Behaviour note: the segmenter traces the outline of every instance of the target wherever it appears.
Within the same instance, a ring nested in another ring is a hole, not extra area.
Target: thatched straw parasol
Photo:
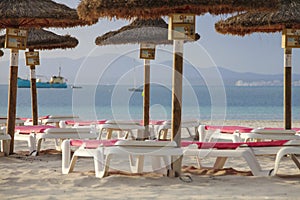
[[[72,9],[62,4],[55,3],[54,1],[48,0],[2,0],[0,3],[0,28],[17,28],[22,27],[29,28],[52,27],[63,27],[61,28],[71,27],[88,24],[88,25],[96,21],[92,21],[88,22],[80,20],[75,9]],[[18,67],[18,59],[19,55],[18,50],[11,50],[10,78],[9,83],[8,106],[8,110],[7,131],[11,136],[10,154],[13,153],[14,147],[14,135],[16,112],[17,87]]]
[[[112,1],[106,0],[82,0],[77,8],[80,18],[87,20],[94,20],[101,17],[114,18],[121,18],[130,19],[135,17],[144,18],[158,18],[162,16],[165,16],[176,13],[188,13],[198,15],[204,14],[208,12],[212,14],[222,14],[254,9],[258,10],[259,9],[266,10],[275,9],[279,0],[266,0],[262,1],[252,0],[166,0],[162,1],[148,0],[130,1],[126,0],[116,0]],[[181,121],[182,89],[183,56],[183,40],[174,40],[173,74],[172,103],[172,138],[177,144],[179,147],[181,144]],[[175,170],[171,174],[175,174],[177,177],[181,172],[181,158],[173,162],[171,168]]]
[[[166,0],[162,1],[152,0],[127,1],[123,0],[116,1],[104,0],[82,0],[77,9],[80,17],[87,20],[93,20],[104,17],[114,18],[112,17],[129,19],[133,17],[148,18],[157,18],[162,16],[166,16],[172,13],[180,11],[181,12],[194,14],[199,15],[207,13],[216,14],[220,14],[229,13],[251,9],[267,9],[274,8],[277,4],[277,0],[267,0],[263,1],[249,0],[199,0]]]
[[[42,27],[46,28],[51,27],[74,27],[80,25],[85,25],[94,23],[97,21],[87,22],[79,19],[76,10],[68,7],[66,5],[57,3],[51,0],[0,0],[0,28],[15,27]]]
[[[135,19],[132,23],[117,30],[109,32],[101,36],[97,37],[95,41],[96,45],[108,45],[131,44],[139,43],[160,44],[172,44],[172,41],[168,40],[168,25],[163,19],[159,18],[160,19]]]
[[[250,12],[234,16],[227,19],[219,21],[215,25],[216,30],[220,33],[225,34],[230,34],[244,36],[244,35],[256,32],[275,32],[282,31],[286,28],[300,28],[300,14],[299,10],[300,2],[299,0],[281,0],[280,6],[278,10],[273,12]],[[292,104],[291,99],[291,91],[292,85],[291,81],[292,65],[291,66],[292,58],[292,48],[285,48],[285,55],[284,88],[284,125],[286,129],[291,129],[292,116],[292,112],[291,108]]]
[[[300,11],[299,9],[300,5],[300,1],[294,0],[283,0],[278,10],[273,12],[265,12],[267,11],[259,12],[249,12],[231,17],[225,20],[222,20],[216,23],[215,26],[217,32],[224,34],[230,34],[243,36],[247,34],[250,34],[254,32],[268,32],[266,33],[275,32],[281,32],[285,28],[300,28]]]
[[[74,48],[78,45],[79,41],[75,38],[70,36],[70,35],[61,36],[49,31],[42,29],[31,28],[28,32],[27,47],[28,49],[45,50],[61,49]],[[4,48],[5,40],[5,35],[1,36],[0,37],[0,47]]]
[[[60,49],[75,48],[78,44],[79,43],[77,39],[69,35],[63,36],[58,35],[52,32],[41,29],[30,28],[28,32],[27,48],[31,51],[38,50],[47,50]],[[31,77],[31,84],[32,106],[32,113],[33,125],[38,125],[38,108],[37,104],[36,85],[36,79],[34,75],[33,77]],[[4,48],[5,40],[5,35],[1,36],[0,37],[0,46]],[[33,65],[31,66],[30,67],[31,73],[29,74],[33,75],[35,74],[35,66]]]
[[[138,18],[128,25],[123,27],[116,31],[112,31],[105,34],[96,38],[95,43],[100,46],[109,45],[134,44],[138,43],[139,44],[144,43],[148,44],[161,45],[168,45],[172,44],[172,40],[168,40],[168,25],[162,18],[154,19],[140,19]],[[149,122],[150,116],[149,118],[150,100],[150,60],[145,58],[144,63],[144,90],[143,88],[144,96],[144,110],[143,115],[144,113],[143,119],[144,125],[146,129],[146,133],[144,137],[149,137]],[[199,34],[196,34],[196,40],[200,39]]]
[[[105,45],[113,45],[142,43],[155,44],[157,45],[162,44],[172,44],[172,40],[168,40],[168,25],[162,18],[154,19],[140,19],[138,18],[128,25],[121,28],[115,31],[111,31],[103,35],[96,38],[95,43],[100,46]],[[196,41],[200,38],[199,34],[196,34]]]

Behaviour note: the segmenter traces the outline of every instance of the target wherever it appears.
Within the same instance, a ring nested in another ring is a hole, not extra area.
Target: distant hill
[[[116,59],[116,55],[111,55],[107,54],[96,57],[73,59],[61,57],[59,58],[41,58],[41,65],[36,67],[36,73],[50,78],[53,75],[57,75],[59,66],[61,67],[63,76],[67,78],[69,84],[73,84],[75,80],[80,83],[95,84],[96,79],[98,84],[132,84],[134,75],[136,78],[136,82],[141,85],[143,81],[143,62],[142,60],[124,56]],[[248,72],[243,73],[237,72],[221,67],[211,67],[198,69],[189,64],[185,63],[184,66],[184,74],[185,78],[190,84],[197,85],[204,85],[208,83],[212,83],[222,80],[225,85],[234,85],[239,81],[245,82],[270,81],[276,81],[282,83],[283,79],[283,74],[267,75],[269,74],[260,74]],[[172,80],[172,61],[168,61],[160,63],[151,60],[151,79],[154,83],[159,80],[163,80],[165,84],[171,84]],[[8,84],[9,65],[9,61],[1,61],[0,63],[1,67],[0,80],[2,84]],[[24,59],[20,59],[19,64],[19,76],[24,78],[29,77],[29,67],[25,67]],[[300,74],[293,74],[293,81],[300,81]],[[103,63],[109,63],[108,67]]]

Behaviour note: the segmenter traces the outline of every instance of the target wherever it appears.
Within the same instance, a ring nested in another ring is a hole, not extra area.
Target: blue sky
[[[208,14],[197,17],[197,22],[196,26],[197,32],[201,35],[201,39],[196,44],[190,45],[185,45],[185,49],[185,53],[188,52],[190,57],[192,57],[196,60],[200,58],[197,51],[199,47],[206,53],[210,60],[209,62],[198,60],[198,62],[202,62],[203,66],[209,67],[213,64],[219,66],[232,70],[240,72],[252,72],[266,74],[278,74],[283,72],[283,50],[281,47],[281,33],[266,34],[262,33],[242,37],[229,35],[222,35],[216,32],[214,28],[214,23],[223,18],[229,17],[231,15],[214,16]],[[79,45],[75,49],[69,50],[58,50],[44,51],[40,52],[40,57],[46,58],[65,57],[73,59],[78,59],[85,56],[96,48],[102,48],[99,52],[111,52],[118,53],[118,51],[123,52],[132,48],[132,45],[127,47],[113,46],[97,47],[94,42],[96,37],[109,31],[118,29],[123,26],[128,24],[130,21],[100,19],[97,24],[90,26],[62,29],[49,29],[58,34],[69,34],[76,37],[79,41]],[[296,65],[300,65],[299,50],[293,49],[293,73],[300,73],[300,68]],[[79,1],[69,0],[56,0],[56,2],[63,3],[73,8],[77,7]],[[9,75],[9,66],[1,66],[0,73]],[[5,56],[0,60],[5,61],[9,60],[9,50],[4,50]],[[23,53],[20,51],[20,57],[23,57]],[[169,52],[173,49],[169,47]],[[186,51],[188,47],[190,51]],[[138,48],[137,44],[135,47]]]

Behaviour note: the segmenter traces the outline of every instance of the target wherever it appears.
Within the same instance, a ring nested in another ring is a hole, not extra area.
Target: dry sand
[[[48,149],[54,148],[53,141],[50,140],[43,143],[43,150],[40,156],[34,157],[26,156],[27,152],[26,143],[17,141],[15,151],[17,154],[7,157],[0,157],[0,199],[82,199],[190,199],[296,199],[300,199],[300,172],[290,160],[289,158],[285,158],[280,167],[280,176],[270,177],[255,177],[250,175],[248,167],[242,159],[229,159],[226,165],[226,169],[218,171],[195,169],[196,163],[193,158],[184,158],[183,165],[187,166],[183,171],[183,175],[190,175],[192,182],[186,182],[189,177],[176,178],[172,178],[152,173],[146,173],[142,175],[130,175],[126,173],[121,173],[115,170],[127,170],[128,163],[124,159],[114,160],[113,165],[115,169],[108,177],[101,179],[95,178],[92,159],[87,158],[79,159],[75,167],[75,172],[67,175],[61,175],[61,156],[60,152]],[[272,121],[226,121],[225,125],[239,125],[257,127],[271,126],[276,127],[282,126],[282,122]],[[272,169],[274,162],[274,156],[258,157],[262,167],[266,169]],[[203,160],[203,164],[208,164],[212,161],[208,158]],[[300,127],[300,123],[294,123],[294,126]]]

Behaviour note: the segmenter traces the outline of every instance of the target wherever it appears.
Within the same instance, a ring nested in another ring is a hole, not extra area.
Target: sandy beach
[[[172,178],[149,172],[141,175],[122,173],[119,170],[125,171],[128,164],[124,159],[119,161],[115,159],[112,164],[115,168],[108,177],[101,179],[95,177],[92,158],[80,158],[75,167],[75,172],[67,175],[61,174],[61,153],[52,149],[54,148],[53,141],[50,140],[43,143],[41,154],[37,157],[27,156],[28,152],[26,142],[16,141],[15,148],[16,154],[8,157],[0,157],[0,195],[1,199],[99,199],[299,199],[300,191],[300,172],[289,158],[285,158],[280,167],[279,175],[272,177],[253,177],[243,159],[229,159],[225,165],[226,169],[217,171],[199,169],[195,169],[196,163],[193,158],[184,158],[183,165],[188,167],[183,168],[182,178]],[[226,121],[223,125],[239,125],[255,127],[282,127],[282,121],[259,121]],[[274,164],[274,156],[262,156],[258,158],[263,168],[272,169]],[[208,164],[212,161],[208,158],[203,160],[203,164]],[[300,122],[294,122],[293,127],[300,127]],[[189,175],[192,179],[187,179]]]

